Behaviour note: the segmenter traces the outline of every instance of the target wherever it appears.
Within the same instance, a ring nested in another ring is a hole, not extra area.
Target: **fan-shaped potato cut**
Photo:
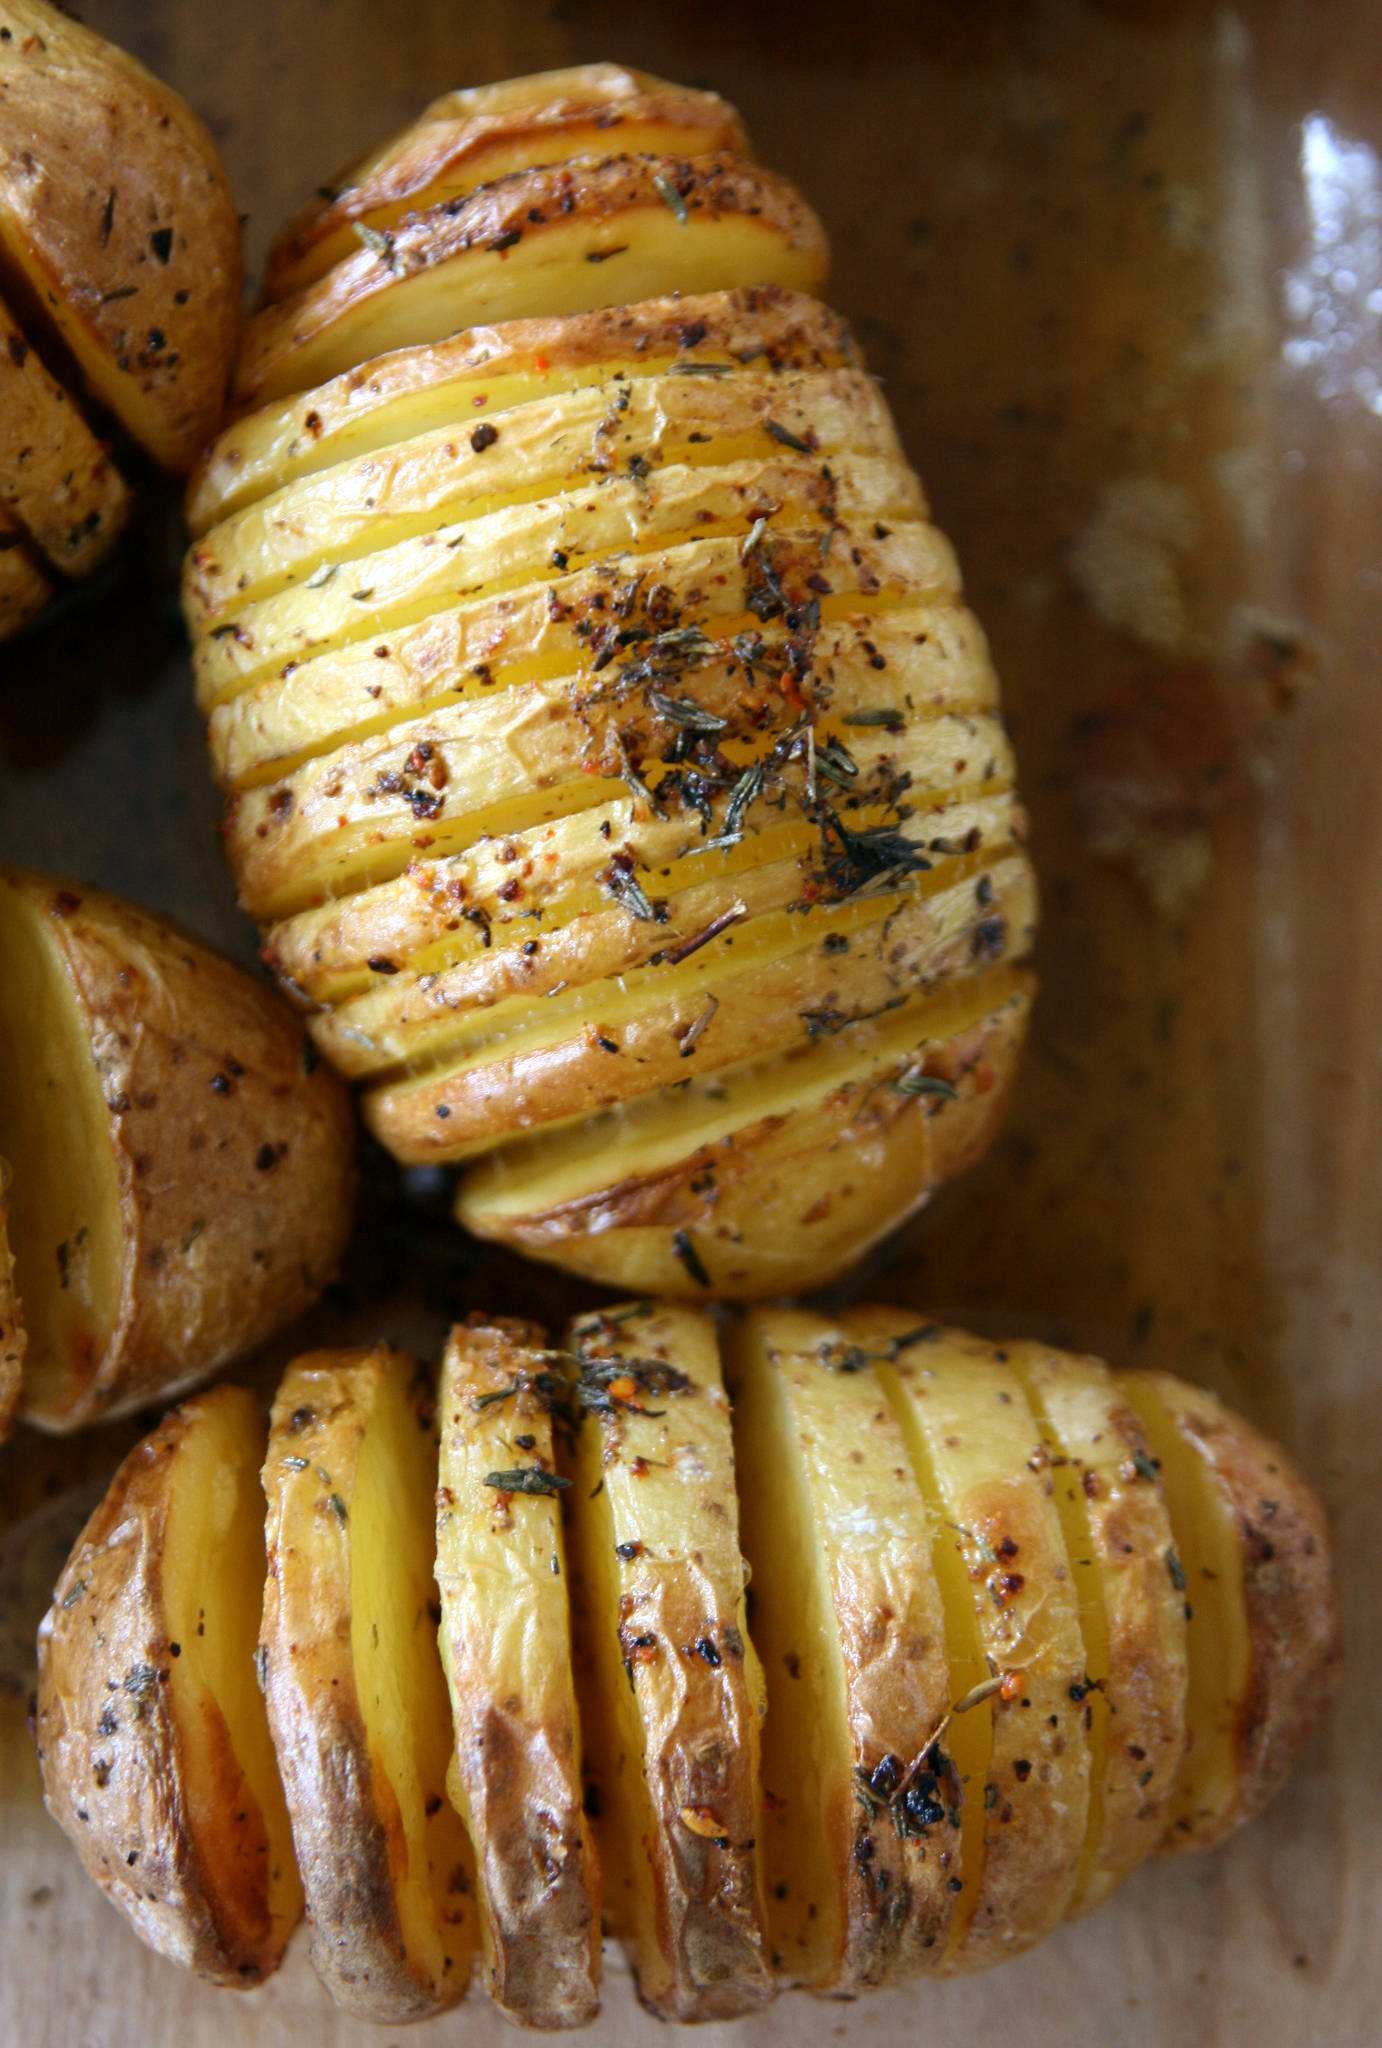
[[[962,1891],[943,1968],[968,1972],[1022,1952],[1055,1928],[1070,1906],[1087,1829],[1091,1759],[1084,1727],[1085,1651],[1068,1553],[1048,1483],[1039,1430],[1017,1375],[1000,1347],[934,1329],[901,1344],[877,1369],[900,1417],[932,1517],[935,1564],[945,1601],[947,1637],[953,1640],[951,1685],[958,1701],[972,1685],[1020,1677],[951,1720],[951,1752],[963,1791]],[[850,1336],[871,1352],[887,1353],[908,1334],[904,1317],[891,1313],[851,1317]]]
[[[382,232],[410,212],[423,211],[469,194],[478,186],[529,168],[610,153],[694,156],[722,150],[751,153],[738,113],[719,97],[610,64],[596,64],[443,94],[396,136],[332,181],[332,191],[307,206],[276,240],[268,260],[264,297],[276,302],[316,280],[357,248],[360,224]]]
[[[1070,1913],[1084,1912],[1100,1902],[1156,1847],[1164,1829],[1164,1808],[1186,1746],[1186,1667],[1184,1603],[1164,1563],[1173,1543],[1167,1506],[1141,1423],[1103,1363],[1022,1343],[1005,1347],[1032,1405],[1050,1461],[1050,1472],[1079,1602],[1086,1657],[1086,1727],[1091,1753],[1090,1823]]]
[[[224,783],[252,787],[347,739],[368,737],[402,716],[527,682],[548,681],[618,659],[617,683],[630,664],[651,663],[650,674],[678,647],[700,643],[691,627],[710,640],[739,641],[754,655],[756,685],[772,687],[788,663],[769,669],[768,657],[785,643],[785,621],[760,622],[753,608],[768,609],[758,548],[745,553],[746,536],[726,535],[610,559],[586,569],[445,607],[412,625],[319,653],[241,688],[226,663],[207,663],[206,675],[232,679],[232,694],[211,704],[210,737],[213,764]],[[915,659],[945,670],[953,692],[969,677],[977,701],[997,696],[983,632],[944,588],[936,592],[936,557],[930,529],[910,520],[875,537],[874,527],[851,526],[791,533],[772,526],[770,565],[785,608],[801,617],[818,601],[823,620],[882,618],[893,607],[914,620]],[[820,557],[828,537],[833,559],[827,576]]]
[[[405,1164],[441,1163],[510,1140],[517,1131],[598,1114],[618,1102],[678,1083],[694,1057],[697,1071],[719,1070],[774,1051],[781,1055],[900,1005],[916,989],[966,977],[1011,953],[1019,958],[1029,942],[1034,906],[1029,866],[1017,858],[995,872],[991,897],[980,903],[975,883],[965,883],[937,898],[881,896],[798,915],[774,912],[752,921],[729,958],[737,934],[731,927],[672,969],[653,966],[632,970],[611,987],[598,983],[532,1006],[522,998],[478,1018],[468,1047],[455,1026],[430,1068],[368,1092],[363,1111],[374,1134]]]
[[[120,473],[62,385],[50,374],[0,298],[0,498],[53,567],[76,577],[89,572],[107,553],[128,519],[130,498]]]
[[[540,500],[444,525],[356,560],[254,604],[198,644],[201,685],[215,696],[232,671],[249,683],[277,667],[369,636],[373,644],[462,598],[503,591],[617,554],[627,558],[691,539],[731,533],[744,542],[760,518],[831,527],[919,520],[920,488],[906,466],[884,457],[844,456],[829,465],[786,451],[710,469],[670,463],[649,480],[625,473],[598,478]],[[927,595],[958,595],[958,576],[949,544],[927,526],[915,541],[930,552]],[[205,650],[233,647],[236,653],[214,657]],[[624,559],[623,574],[637,573],[637,563]]]
[[[22,1317],[22,1306],[14,1288],[13,1263],[8,1234],[8,1193],[10,1176],[7,1162],[0,1158],[0,1442],[9,1434],[18,1403],[26,1338]]]
[[[923,1203],[932,1190],[983,1154],[1001,1122],[1032,997],[1028,978],[1001,969],[934,1002],[922,1000],[791,1053],[643,1097],[578,1126],[514,1143],[471,1168],[457,1194],[457,1216],[467,1229],[611,1286],[623,1281],[674,1297],[779,1295],[821,1285],[839,1274]]]
[[[302,1909],[302,1890],[254,1661],[264,1578],[263,1501],[258,1479],[265,1435],[256,1402],[245,1390],[220,1386],[175,1409],[126,1459],[74,1548],[39,1632],[39,1670],[35,1728],[46,1803],[91,1875],[151,1947],[218,1983],[247,1988],[275,1970]]]
[[[4,0],[0,7],[0,263],[25,295],[15,310],[25,322],[31,305],[52,325],[93,395],[158,463],[173,471],[186,471],[217,425],[238,328],[241,266],[239,218],[213,142],[184,101],[131,58],[42,0]]]
[[[723,377],[746,364],[760,370],[829,369],[856,363],[857,353],[846,323],[819,300],[776,286],[757,286],[702,294],[680,294],[573,315],[506,322],[497,327],[476,326],[442,340],[371,359],[310,392],[271,404],[230,424],[207,452],[189,484],[186,513],[194,538],[290,483],[464,420],[476,424],[529,401],[620,377],[632,380],[668,372],[698,380]]]
[[[732,154],[698,158],[629,155],[532,168],[482,187],[463,200],[409,216],[371,245],[338,263],[324,278],[254,317],[242,337],[233,394],[237,406],[256,406],[324,382],[372,357],[482,324],[626,305],[675,290],[695,294],[761,284],[815,292],[824,281],[828,253],[822,226],[790,182]]]
[[[534,1326],[476,1320],[451,1331],[440,1386],[441,1461],[436,1510],[437,1573],[441,1596],[441,1647],[455,1717],[451,1793],[475,1843],[486,1974],[491,1994],[508,2017],[532,2027],[583,2026],[599,2011],[601,1870],[586,1817],[560,1497],[565,1481],[556,1476],[552,1408],[567,1398],[562,1368]]]
[[[135,1408],[155,1393],[167,1396],[251,1349],[309,1305],[332,1274],[350,1222],[353,1136],[349,1100],[325,1069],[309,1073],[300,1026],[268,990],[173,927],[97,891],[0,868],[0,1148],[16,1172],[12,1243],[28,1333],[23,1399],[28,1418],[58,1431]]]
[[[575,1438],[570,1499],[576,1626],[584,1651],[578,1670],[590,1773],[598,1795],[596,1828],[606,1880],[606,1920],[630,1947],[641,2000],[664,2019],[726,2019],[758,2008],[773,1997],[759,1856],[759,1728],[764,1706],[763,1676],[747,1633],[732,1440],[714,1323],[703,1311],[636,1306],[578,1322],[569,1334],[580,1367],[574,1395],[585,1416]]]
[[[1161,1373],[1131,1373],[1118,1382],[1143,1423],[1166,1489],[1176,1550],[1167,1556],[1168,1571],[1186,1602],[1189,1745],[1166,1815],[1165,1847],[1210,1847],[1258,1811],[1279,1787],[1333,1693],[1340,1664],[1339,1618],[1330,1575],[1328,1532],[1322,1508],[1284,1453],[1207,1393]]]
[[[30,550],[21,527],[0,507],[0,640],[20,632],[40,614],[54,593],[54,585]]]
[[[900,1426],[868,1360],[851,1341],[852,1327],[789,1309],[765,1309],[727,1325],[726,1343],[742,1491],[744,1546],[751,1568],[750,1619],[767,1678],[768,1710],[764,1736],[764,1858],[775,1965],[781,1978],[840,1996],[914,1976],[942,1958],[956,1897],[949,1880],[959,1872],[959,1825],[940,1748],[952,1702],[944,1620],[932,1562],[930,1528]]]
[[[770,444],[807,449],[827,461],[844,452],[902,460],[891,416],[874,382],[857,369],[743,373],[720,380],[671,375],[614,380],[528,401],[479,426],[465,419],[288,485],[211,530],[188,552],[183,598],[191,631],[204,632],[253,603],[312,577],[326,564],[345,570],[361,557],[464,517],[474,518],[632,468],[641,477],[671,464],[704,468],[760,458]]]
[[[268,1570],[261,1637],[261,1674],[313,1931],[312,1961],[338,2006],[388,2025],[416,2019],[456,2004],[468,1987],[475,1931],[470,1852],[464,1827],[445,1796],[451,1732],[446,1687],[436,1641],[433,1522],[437,1451],[430,1388],[410,1358],[382,1347],[371,1351],[313,1353],[290,1366],[275,1398],[266,1464]]]

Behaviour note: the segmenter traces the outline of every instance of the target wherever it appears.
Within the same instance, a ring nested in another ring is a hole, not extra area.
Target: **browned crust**
[[[400,134],[331,180],[332,196],[311,201],[277,237],[269,254],[263,291],[265,302],[276,302],[305,282],[304,267],[320,276],[322,244],[337,242],[342,230],[385,214],[387,223],[439,184],[476,185],[493,178],[512,158],[536,164],[647,146],[645,141],[629,142],[629,130],[666,130],[662,147],[672,155],[727,150],[752,154],[739,114],[714,93],[695,91],[613,65],[593,65],[509,82],[502,87],[450,93],[435,100]]]
[[[74,1547],[39,1631],[35,1734],[47,1808],[71,1840],[87,1872],[156,1952],[219,1984],[246,1989],[274,1971],[282,1955],[269,1912],[265,1823],[224,1737],[225,1774],[212,1811],[199,1815],[189,1806],[178,1703],[170,1686],[172,1650],[164,1604],[163,1563],[172,1466],[189,1431],[213,1404],[242,1405],[246,1456],[258,1459],[260,1423],[252,1398],[241,1389],[222,1386],[173,1411],[125,1460]]]
[[[632,369],[670,360],[703,364],[749,360],[766,371],[825,368],[858,360],[854,340],[844,319],[819,301],[785,287],[765,285],[689,296],[665,297],[568,316],[527,319],[481,327],[364,363],[307,393],[235,422],[210,446],[188,485],[187,520],[194,537],[204,534],[216,521],[299,473],[330,465],[334,443],[413,394],[476,378],[548,377],[557,388],[564,375],[606,364]],[[276,478],[242,501],[243,477],[251,452],[258,472]]]
[[[0,886],[21,892],[39,909],[57,940],[88,1033],[108,1113],[107,1134],[117,1172],[123,1231],[121,1293],[114,1328],[101,1356],[77,1360],[61,1394],[25,1412],[45,1429],[66,1430],[134,1409],[152,1396],[167,1398],[249,1351],[308,1307],[334,1274],[352,1212],[354,1130],[348,1096],[335,1077],[306,1057],[301,1027],[270,991],[172,925],[98,891],[4,869]]]
[[[109,553],[127,521],[131,507],[129,493],[111,457],[85,421],[71,396],[48,371],[0,298],[0,497],[54,567],[72,577],[87,574]]]
[[[294,354],[348,314],[354,314],[394,286],[473,251],[496,251],[496,263],[516,238],[565,237],[573,220],[598,236],[638,210],[667,209],[664,187],[675,187],[689,221],[748,215],[800,256],[816,282],[825,276],[828,249],[822,225],[795,188],[785,179],[738,156],[697,159],[619,157],[517,173],[481,188],[457,205],[433,208],[400,222],[381,252],[366,248],[337,264],[324,280],[255,315],[242,334],[232,394],[235,405],[246,407],[281,388]]]
[[[0,1443],[6,1439],[12,1428],[21,1389],[23,1357],[26,1343],[21,1304],[13,1284],[13,1262],[7,1230],[8,1212],[9,1170],[6,1162],[0,1158]]]
[[[239,217],[213,142],[181,97],[115,47],[38,0],[2,0],[0,12],[0,233],[26,245],[45,289],[60,299],[109,367],[106,400],[156,461],[177,472],[188,468],[218,423],[238,327],[241,267]]]
[[[1171,1829],[1162,1847],[1211,1847],[1257,1814],[1280,1789],[1329,1709],[1343,1671],[1341,1626],[1327,1517],[1318,1496],[1282,1449],[1207,1391],[1156,1372],[1147,1376],[1181,1435],[1204,1464],[1228,1505],[1238,1531],[1250,1658],[1247,1688],[1237,1707],[1235,1734],[1237,1797],[1207,1828]]]
[[[453,1706],[456,1766],[462,1781],[477,1860],[491,1995],[508,2017],[527,2027],[563,2028],[587,2025],[598,2012],[601,1874],[585,1813],[579,1740],[572,1694],[570,1624],[546,1644],[550,1659],[564,1659],[564,1670],[534,1671],[534,1659],[492,1625],[486,1634],[474,1591],[450,1583],[443,1523],[451,1513],[473,1511],[439,1487],[439,1576],[443,1605],[443,1642]],[[450,1333],[440,1397],[444,1477],[449,1477],[446,1446],[484,1430],[500,1470],[515,1464],[554,1468],[551,1407],[533,1380],[552,1366],[542,1329],[519,1321],[475,1319]],[[493,1491],[483,1506],[494,1518],[490,1541],[502,1551],[506,1522],[537,1504]],[[480,1409],[474,1405],[507,1390],[512,1397]],[[516,1434],[529,1440],[520,1451],[508,1450]]]

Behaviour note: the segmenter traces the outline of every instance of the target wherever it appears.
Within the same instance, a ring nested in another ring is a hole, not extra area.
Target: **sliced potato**
[[[763,1677],[747,1633],[730,1424],[712,1319],[694,1310],[637,1306],[585,1319],[570,1331],[580,1370],[574,1393],[585,1415],[572,1452],[570,1497],[576,1624],[583,1651],[577,1670],[590,1771],[597,1793],[596,1831],[606,1878],[606,1921],[629,1945],[641,2000],[663,2019],[727,2019],[759,2008],[774,1996],[759,1859],[759,1726],[764,1706]]]
[[[0,640],[13,637],[36,619],[54,594],[54,584],[33,554],[18,523],[0,506]]]
[[[719,149],[748,154],[748,140],[736,111],[713,93],[694,91],[617,65],[594,64],[447,93],[431,103],[406,129],[332,181],[330,193],[310,203],[277,239],[269,258],[263,296],[271,303],[303,288],[357,249],[360,225],[383,232],[404,216],[468,195],[478,186],[537,166],[610,153],[694,156]]]
[[[106,556],[129,518],[129,492],[110,455],[87,424],[70,395],[47,370],[0,297],[0,497],[51,565],[72,577],[88,573]]]
[[[22,1405],[30,1421],[61,1431],[171,1395],[257,1345],[309,1305],[332,1275],[350,1223],[353,1135],[348,1099],[326,1070],[311,1071],[300,1029],[268,990],[170,925],[96,891],[0,868],[0,1150],[15,1169],[12,1246],[28,1332]]]
[[[951,1754],[963,1791],[960,1895],[943,1969],[969,1972],[1025,1951],[1060,1923],[1071,1903],[1086,1834],[1090,1794],[1090,1753],[1084,1727],[1086,1656],[1071,1568],[1057,1511],[1047,1485],[1040,1433],[1018,1377],[1001,1348],[933,1327],[918,1334],[898,1312],[860,1312],[849,1320],[850,1338],[881,1357],[876,1368],[901,1421],[932,1520],[934,1560],[942,1592],[956,1700],[996,1679],[1002,1688],[951,1720]]]
[[[42,0],[0,0],[0,263],[7,275],[7,297],[22,289],[16,310],[27,326],[31,309],[56,332],[95,398],[158,463],[175,472],[187,470],[218,424],[238,326],[241,264],[238,214],[214,145],[185,102],[129,56]]]
[[[250,1987],[275,1970],[303,1905],[292,1840],[256,1672],[255,1650],[264,1582],[263,1500],[258,1479],[265,1435],[256,1403],[245,1390],[220,1386],[177,1409],[126,1459],[75,1546],[39,1632],[39,1670],[35,1728],[46,1803],[92,1876],[152,1948],[220,1984]]]
[[[1186,1629],[1184,1601],[1165,1565],[1173,1544],[1168,1508],[1142,1425],[1103,1363],[1026,1344],[1005,1347],[1032,1404],[1050,1460],[1051,1476],[1079,1602],[1086,1653],[1086,1726],[1091,1752],[1090,1825],[1070,1913],[1084,1912],[1100,1902],[1156,1847],[1165,1829],[1165,1806],[1186,1748]]]
[[[853,1326],[792,1310],[763,1309],[729,1325],[726,1333],[739,1467],[745,1475],[742,1510],[753,1631],[766,1670],[768,1703],[764,1740],[764,1857],[775,1965],[781,1977],[836,1996],[907,1979],[941,1961],[955,1904],[960,1830],[941,1745],[951,1705],[949,1660],[926,1511],[898,1422],[867,1357],[852,1341]]]
[[[1339,1623],[1324,1510],[1283,1452],[1210,1394],[1162,1373],[1122,1374],[1118,1383],[1142,1421],[1165,1484],[1176,1548],[1165,1560],[1176,1591],[1184,1597],[1187,1624],[1189,1745],[1167,1813],[1164,1847],[1210,1847],[1262,1808],[1298,1758],[1335,1689],[1341,1662]]]
[[[822,226],[793,186],[741,157],[684,158],[630,155],[533,168],[477,190],[468,197],[406,218],[368,247],[340,261],[321,281],[258,313],[242,336],[233,394],[238,406],[260,405],[336,377],[367,358],[437,340],[463,327],[629,304],[677,289],[692,294],[766,283],[815,292],[823,284],[828,256]]]
[[[8,1232],[10,1171],[6,1161],[0,1158],[0,1443],[10,1434],[20,1395],[23,1358],[27,1340],[22,1317],[22,1305],[14,1287],[13,1264]]]
[[[442,1652],[454,1715],[453,1796],[475,1842],[486,1974],[492,1997],[509,2018],[533,2027],[583,2026],[599,2011],[601,1872],[585,1811],[560,1498],[563,1482],[555,1476],[552,1406],[566,1391],[538,1330],[522,1325],[476,1322],[454,1329],[446,1350],[440,1394],[441,1462],[436,1521]]]
[[[369,455],[462,419],[476,424],[521,403],[621,377],[632,380],[669,371],[698,380],[725,375],[746,362],[760,369],[830,369],[856,362],[856,349],[844,320],[819,301],[783,287],[763,285],[702,294],[680,294],[573,315],[504,322],[500,327],[477,326],[438,341],[369,360],[303,396],[276,402],[233,422],[212,445],[190,481],[186,512],[194,537],[293,481]]]
[[[312,1961],[338,2006],[387,2025],[414,2020],[455,2005],[468,1988],[475,1934],[471,1853],[464,1827],[445,1796],[451,1733],[445,1680],[437,1650],[433,1526],[437,1450],[430,1387],[407,1356],[381,1347],[369,1352],[319,1352],[298,1360],[285,1375],[274,1403],[266,1467],[268,1571],[261,1640],[262,1679],[313,1930]]]

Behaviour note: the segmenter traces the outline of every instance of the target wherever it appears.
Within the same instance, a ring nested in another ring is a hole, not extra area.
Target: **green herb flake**
[[[679,225],[684,228],[688,225],[688,210],[682,194],[662,172],[654,173],[653,182],[660,198],[677,220]]]
[[[557,1495],[572,1483],[568,1478],[534,1467],[491,1472],[485,1476],[484,1484],[499,1491],[544,1497]]]
[[[1174,1589],[1179,1593],[1184,1593],[1187,1588],[1187,1580],[1183,1565],[1174,1550],[1168,1550],[1166,1557],[1167,1569]]]
[[[948,1101],[958,1100],[958,1093],[953,1085],[939,1077],[914,1070],[899,1075],[892,1084],[895,1092],[905,1097],[933,1096]]]

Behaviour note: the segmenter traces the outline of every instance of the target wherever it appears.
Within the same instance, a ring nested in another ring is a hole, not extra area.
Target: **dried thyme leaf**
[[[571,1481],[565,1477],[534,1467],[492,1472],[485,1476],[483,1483],[497,1490],[534,1496],[552,1497],[571,1485]]]

